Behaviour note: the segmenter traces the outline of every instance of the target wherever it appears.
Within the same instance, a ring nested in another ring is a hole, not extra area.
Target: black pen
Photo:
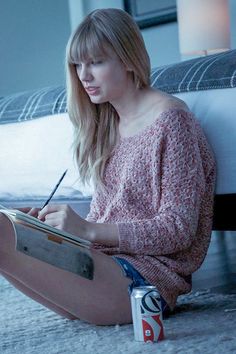
[[[67,172],[67,170],[66,170],[61,177],[56,185],[52,191],[50,195],[44,204],[41,208],[41,210],[49,203],[56,191],[61,183]]]

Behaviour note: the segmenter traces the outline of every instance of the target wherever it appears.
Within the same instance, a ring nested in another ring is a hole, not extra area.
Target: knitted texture
[[[119,248],[111,248],[95,245],[95,247],[110,255],[118,255],[128,260],[151,284],[155,285],[170,307],[174,307],[178,295],[189,292],[191,288],[191,283],[188,279],[190,275],[200,267],[206,254],[210,240],[213,212],[213,199],[215,180],[215,164],[213,155],[199,124],[195,119],[192,113],[181,109],[171,109],[164,112],[150,125],[141,132],[133,136],[121,139],[114,150],[105,168],[104,179],[106,188],[105,192],[98,188],[95,192],[87,220],[95,222],[117,224],[119,232]]]

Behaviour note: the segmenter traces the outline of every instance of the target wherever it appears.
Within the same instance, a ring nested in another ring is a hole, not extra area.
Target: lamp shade
[[[177,13],[178,17],[179,39],[180,52],[182,56],[198,56],[216,53],[230,49],[230,28],[228,4],[228,0],[177,0]]]

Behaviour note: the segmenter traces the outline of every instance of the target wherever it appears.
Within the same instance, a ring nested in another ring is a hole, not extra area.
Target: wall
[[[231,48],[234,49],[236,48],[236,1],[234,0],[229,0],[229,8],[230,16],[231,34]]]
[[[66,43],[70,33],[70,24],[68,2],[64,0],[0,0],[0,78],[0,96],[20,91],[35,89],[47,86],[64,84],[64,54]]]
[[[78,25],[81,22],[85,15],[96,9],[101,8],[118,8],[123,9],[123,0],[102,0],[98,1],[94,0],[68,0],[69,5],[70,15],[71,30],[73,31]]]
[[[172,22],[156,27],[147,28],[142,30],[142,34],[150,57],[152,67],[156,67],[169,64],[180,61],[180,57],[178,43],[178,30],[176,22]]]
[[[123,8],[123,0],[15,0],[0,0],[0,75],[1,79],[0,84],[0,96],[20,91],[42,88],[43,87],[57,85],[63,85],[65,80],[64,73],[64,56],[66,44],[72,29],[74,29],[87,13],[99,7],[110,7]],[[161,26],[144,29],[142,32],[151,60],[152,67],[155,67],[180,61],[178,42],[178,29],[176,21]],[[236,48],[236,0],[229,0],[230,7],[231,27],[231,47]]]

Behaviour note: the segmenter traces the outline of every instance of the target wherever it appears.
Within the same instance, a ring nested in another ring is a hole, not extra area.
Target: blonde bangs
[[[110,45],[107,40],[101,33],[97,31],[96,27],[91,24],[87,24],[89,25],[83,27],[74,37],[72,37],[71,41],[67,55],[67,59],[69,64],[75,64],[89,60],[89,59],[103,56],[107,56],[108,54],[105,48],[109,46],[110,48]]]

